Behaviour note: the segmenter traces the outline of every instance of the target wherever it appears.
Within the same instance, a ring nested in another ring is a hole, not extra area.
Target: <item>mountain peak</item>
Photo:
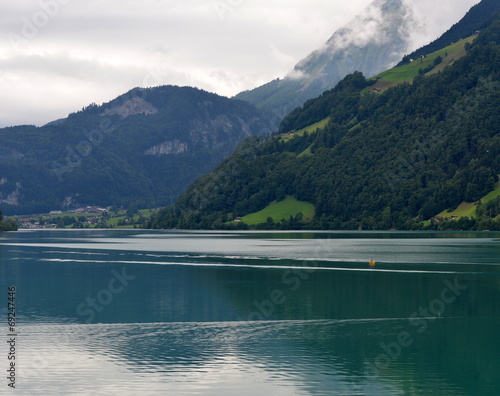
[[[399,60],[399,54],[408,48],[408,33],[417,23],[410,8],[405,5],[401,0],[376,0],[368,6],[350,22],[332,35],[322,48],[315,51],[298,63],[288,77],[296,80],[298,75],[307,80],[318,80],[325,89],[329,88],[339,81],[342,76],[338,72],[346,74],[357,70],[369,75],[377,73]],[[371,54],[367,54],[365,62],[361,60],[363,52],[371,49]],[[383,53],[383,58],[376,62],[376,57]]]
[[[335,32],[320,49],[315,51],[298,63],[290,73],[282,80],[276,80],[250,91],[243,92],[235,97],[245,100],[267,110],[281,118],[294,108],[301,105],[308,99],[319,95],[326,90],[330,89],[346,75],[355,71],[360,71],[367,75],[374,75],[397,63],[409,48],[411,33],[417,29],[418,25],[412,9],[410,5],[401,0],[375,0],[350,22]]]

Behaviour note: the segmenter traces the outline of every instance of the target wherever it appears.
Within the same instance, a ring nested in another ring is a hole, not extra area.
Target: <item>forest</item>
[[[488,209],[478,206],[476,217],[436,222],[429,220],[444,210],[456,208],[461,202],[476,202],[494,189],[500,172],[499,97],[499,79],[500,61],[498,41],[500,23],[497,16],[489,27],[483,30],[473,44],[468,46],[466,55],[438,73],[416,76],[411,83],[400,84],[379,94],[367,94],[364,88],[374,83],[357,72],[348,76],[335,87],[291,112],[282,122],[277,136],[266,138],[253,137],[241,144],[235,153],[211,172],[194,182],[174,205],[165,209],[147,225],[153,228],[248,228],[245,223],[231,220],[256,212],[288,195],[315,205],[315,215],[309,222],[291,217],[277,222],[263,224],[255,228],[301,229],[498,229],[498,200],[488,204]],[[300,133],[292,133],[327,118],[326,127]]]

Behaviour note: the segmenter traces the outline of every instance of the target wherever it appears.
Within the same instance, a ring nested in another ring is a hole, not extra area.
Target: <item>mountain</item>
[[[241,92],[235,98],[247,101],[271,113],[276,127],[284,116],[307,100],[315,97],[332,88],[347,74],[359,71],[368,76],[373,76],[398,63],[405,53],[414,49],[413,44],[414,38],[421,35],[422,23],[417,17],[414,8],[418,6],[410,1],[400,0],[376,0],[348,24],[335,32],[323,46],[298,63],[290,73],[282,79],[276,79],[252,90]],[[464,18],[437,41],[411,54],[404,59],[416,58],[422,54],[434,52],[438,49],[469,36],[482,27],[499,8],[499,2],[495,0],[482,0],[482,2],[471,9]]]
[[[380,79],[368,80],[359,72],[346,76],[336,87],[291,113],[283,121],[278,135],[268,138],[252,138],[243,143],[234,154],[211,172],[191,185],[173,207],[164,210],[147,225],[157,228],[247,228],[251,217],[267,216],[257,228],[366,229],[420,229],[425,221],[447,209],[452,210],[464,201],[474,202],[486,196],[493,197],[499,192],[498,177],[500,170],[499,98],[500,76],[500,22],[498,14],[477,38],[473,37],[421,59],[382,74]],[[496,198],[486,211],[482,206],[480,219],[457,219],[458,228],[499,229],[500,198]]]
[[[308,99],[316,97],[326,90],[330,89],[346,75],[355,71],[360,71],[369,76],[374,75],[397,63],[408,50],[410,45],[410,34],[416,27],[417,23],[409,7],[401,0],[376,0],[346,26],[335,32],[322,48],[315,51],[296,65],[292,72],[283,79],[274,80],[258,88],[238,94],[235,98],[247,101],[272,113],[279,122],[281,118],[296,107],[301,105]]]
[[[69,209],[79,205],[121,206],[136,205],[140,207],[151,207],[171,204],[193,180],[210,170],[233,152],[245,137],[269,133],[268,122],[255,107],[243,101],[233,100],[193,88],[169,86],[145,89],[137,88],[101,106],[93,104],[65,118],[40,127],[30,126],[18,126],[0,129],[0,205],[6,214],[40,213],[58,209]]]
[[[489,24],[494,16],[500,9],[500,2],[497,0],[482,0],[481,2],[472,7],[462,19],[437,39],[429,44],[405,56],[398,66],[409,62],[410,59],[416,59],[422,56],[436,51],[448,45],[456,42],[471,35],[489,25]]]

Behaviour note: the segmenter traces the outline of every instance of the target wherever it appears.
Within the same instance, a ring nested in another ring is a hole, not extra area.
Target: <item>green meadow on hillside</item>
[[[473,35],[435,52],[429,54],[422,59],[416,59],[407,64],[387,70],[372,78],[378,81],[372,86],[364,89],[362,93],[367,93],[375,89],[379,89],[383,91],[390,87],[402,82],[412,82],[414,78],[420,74],[419,71],[431,67],[439,56],[443,60],[437,65],[425,74],[429,75],[437,73],[466,54],[466,44],[473,42],[477,35]]]
[[[242,218],[242,221],[249,225],[254,225],[267,222],[269,217],[273,219],[273,222],[278,222],[284,219],[288,220],[291,216],[295,218],[301,212],[303,216],[303,220],[308,221],[314,216],[315,206],[309,202],[299,201],[292,196],[286,196],[286,198],[279,202],[273,202],[261,211],[250,214]]]
[[[486,195],[476,202],[462,202],[457,208],[452,211],[445,210],[437,215],[443,218],[449,218],[454,217],[458,218],[463,217],[468,217],[475,218],[477,205],[480,201],[485,204],[495,199],[500,196],[500,181],[498,181],[495,186],[495,189]]]
[[[280,139],[285,142],[293,138],[298,136],[303,137],[306,132],[309,134],[316,132],[318,129],[322,129],[327,125],[330,120],[330,117],[326,117],[326,118],[306,127],[296,131],[294,130],[284,134],[280,134]]]

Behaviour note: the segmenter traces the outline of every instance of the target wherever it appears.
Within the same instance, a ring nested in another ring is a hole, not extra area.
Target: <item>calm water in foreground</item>
[[[492,233],[244,233],[120,231],[110,230],[58,231],[45,230],[0,234],[0,371],[0,394],[33,395],[412,395],[500,395],[500,233]],[[9,389],[7,377],[8,362],[7,287],[16,286],[16,390]],[[368,263],[372,257],[378,263],[372,270]]]

